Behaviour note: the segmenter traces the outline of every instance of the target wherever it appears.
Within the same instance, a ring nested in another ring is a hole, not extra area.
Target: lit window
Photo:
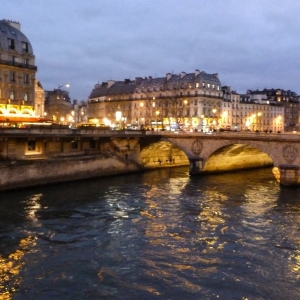
[[[36,148],[36,142],[31,140],[32,141],[28,141],[28,143],[27,147],[28,151],[34,151]]]

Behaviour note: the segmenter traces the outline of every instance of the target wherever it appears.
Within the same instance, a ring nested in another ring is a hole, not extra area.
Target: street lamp
[[[154,113],[156,114],[156,118],[157,132],[158,130],[158,117],[160,113],[158,110]]]
[[[216,123],[217,123],[215,119],[215,115],[217,111],[217,109],[215,108],[212,109],[213,116],[213,120],[212,125],[213,123],[213,129],[215,130]]]
[[[69,88],[70,86],[70,84],[62,84],[64,85],[59,85],[58,88],[59,89],[65,86],[65,87]]]
[[[257,117],[257,122],[259,125],[257,129],[257,130],[261,130],[261,125],[260,127],[261,122],[260,118],[262,115],[261,111],[260,113],[259,111],[257,114],[258,119]]]

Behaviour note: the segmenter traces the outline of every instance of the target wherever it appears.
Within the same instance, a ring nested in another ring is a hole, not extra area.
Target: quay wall
[[[52,159],[46,159],[22,161],[10,161],[0,163],[0,190],[6,190],[55,183],[91,178],[96,177],[100,177],[119,174],[123,174],[140,171],[142,169],[136,163],[129,161],[122,160],[115,156],[107,157],[93,155],[95,156],[69,157],[64,157]]]

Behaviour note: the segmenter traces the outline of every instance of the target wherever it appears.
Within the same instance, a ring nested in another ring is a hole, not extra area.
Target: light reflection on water
[[[203,177],[189,177],[185,167],[131,175],[64,184],[13,192],[2,193],[0,217],[0,265],[0,299],[195,299],[299,299],[300,245],[300,202],[299,189],[285,189],[278,186],[270,170],[261,170]]]

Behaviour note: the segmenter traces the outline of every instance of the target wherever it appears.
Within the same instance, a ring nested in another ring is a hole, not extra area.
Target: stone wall
[[[58,158],[46,160],[38,160],[14,162],[1,162],[0,167],[0,190],[5,190],[33,186],[42,185],[50,183],[69,181],[97,177],[134,172],[141,170],[139,166],[133,162],[120,159],[114,156],[84,156],[80,157],[72,157]]]

